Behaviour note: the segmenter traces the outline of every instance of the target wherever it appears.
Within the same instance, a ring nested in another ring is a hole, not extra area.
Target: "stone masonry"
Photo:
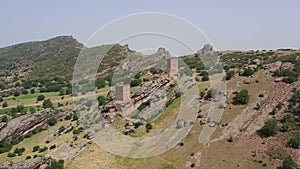
[[[178,74],[178,58],[176,57],[172,57],[168,59],[167,62],[167,73],[168,73],[172,76],[176,76],[174,75]]]
[[[116,86],[115,88],[116,92],[115,99],[117,101],[130,101],[130,85],[119,85],[121,86]]]

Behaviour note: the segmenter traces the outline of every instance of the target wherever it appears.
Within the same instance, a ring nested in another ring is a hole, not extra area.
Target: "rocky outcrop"
[[[5,144],[10,144],[12,140],[17,138],[30,132],[34,130],[35,129],[47,126],[48,120],[53,117],[58,118],[58,119],[62,117],[66,114],[68,114],[64,111],[60,110],[54,110],[48,109],[38,114],[27,114],[16,118],[9,121],[6,125],[6,126],[1,129],[0,134],[0,142],[1,142]]]
[[[203,45],[205,46],[196,53],[196,54],[200,56],[204,54],[210,54],[215,52],[215,51],[212,45],[210,44],[205,44],[207,45]]]
[[[278,61],[276,62],[264,65],[264,69],[266,70],[270,70],[268,71],[272,73],[274,72],[280,68],[282,64],[282,62],[280,61]]]
[[[0,168],[15,169],[41,169],[46,167],[44,166],[48,166],[51,162],[56,161],[53,158],[49,157],[38,157],[33,159],[27,160],[20,162],[15,163],[9,162],[0,163]]]
[[[0,96],[6,97],[12,95],[14,95],[16,93],[21,93],[22,91],[22,89],[20,88],[12,88],[14,89],[9,89],[1,91],[0,92]]]
[[[161,59],[165,57],[169,57],[170,55],[169,51],[168,51],[164,48],[159,48],[156,53],[155,53],[151,56],[157,59]]]

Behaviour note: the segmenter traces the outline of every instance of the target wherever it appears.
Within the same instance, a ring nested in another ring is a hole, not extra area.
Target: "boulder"
[[[251,83],[250,79],[246,78],[247,79],[244,79],[243,83],[246,84],[250,84]]]

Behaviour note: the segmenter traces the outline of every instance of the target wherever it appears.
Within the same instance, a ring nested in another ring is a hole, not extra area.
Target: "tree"
[[[245,76],[250,76],[254,74],[254,70],[249,68],[247,69],[245,69],[242,75]]]
[[[3,100],[3,97],[0,97],[0,102],[3,102],[4,98]]]
[[[31,82],[27,81],[24,81],[22,84],[22,86],[26,89],[30,89],[32,86]]]
[[[20,92],[16,91],[15,93],[14,91],[14,95],[15,97],[20,96]]]
[[[14,153],[9,152],[7,155],[7,157],[15,157],[17,155]]]
[[[41,101],[45,99],[45,96],[44,95],[40,95],[37,97],[37,101]]]
[[[72,94],[72,89],[73,88],[69,87],[66,89],[66,93],[67,95]]]
[[[209,80],[209,76],[207,75],[205,75],[202,77],[202,81],[208,81]]]
[[[48,150],[48,147],[44,146],[46,147],[40,148],[38,152],[40,153],[44,152]]]
[[[226,80],[230,80],[234,75],[235,72],[231,70],[229,71],[227,71],[226,76]]]
[[[78,120],[78,116],[76,112],[74,112],[73,115],[72,121],[74,121]]]
[[[15,87],[20,87],[21,86],[20,82],[16,82],[15,85]]]
[[[62,88],[61,90],[60,88],[59,95],[61,96],[65,94],[65,90]]]
[[[8,103],[7,102],[3,102],[2,106],[3,108],[8,107]]]
[[[235,96],[233,99],[235,104],[247,104],[249,101],[249,97],[248,90],[244,89],[239,92],[237,92],[236,91]]]
[[[277,120],[275,119],[268,119],[267,121],[266,119],[264,126],[258,131],[261,136],[266,137],[275,136],[277,133],[279,129],[278,125],[277,124]]]
[[[28,94],[28,90],[24,89],[23,88],[22,93],[23,95],[27,95]]]
[[[32,152],[35,152],[39,150],[40,148],[40,146],[34,146]]]
[[[57,122],[57,119],[53,117],[49,119],[48,123],[50,126],[54,126]]]
[[[30,89],[30,93],[33,94],[35,93],[35,89],[33,88],[34,89]]]
[[[19,105],[16,107],[16,111],[19,112],[24,112],[25,110],[25,109],[24,105]]]
[[[213,97],[217,94],[217,90],[215,89],[210,89],[209,91],[208,89],[207,96],[206,94],[205,99],[206,99],[215,98]]]
[[[202,90],[199,95],[201,100],[203,97],[204,99],[205,94],[204,90],[203,92]]]
[[[29,110],[31,114],[32,112],[32,114],[36,112],[35,108],[34,107],[30,107]]]
[[[55,144],[51,146],[50,147],[49,149],[51,150],[56,148],[56,145]]]
[[[43,104],[43,108],[46,108],[44,109],[48,108],[52,108],[53,106],[53,105],[50,99],[48,99],[44,101]]]
[[[101,78],[100,78],[96,80],[95,83],[95,84],[98,89],[103,88],[106,86],[105,79]]]
[[[299,166],[297,164],[290,155],[288,156],[284,159],[282,168],[285,169],[295,169]]]
[[[1,120],[1,122],[7,122],[8,121],[8,117],[5,115],[4,115]]]
[[[138,86],[142,84],[142,80],[140,79],[135,79],[130,82],[130,86],[133,87]]]
[[[99,106],[104,105],[106,100],[104,96],[100,96],[97,98]]]
[[[149,132],[153,127],[151,123],[147,123],[145,127],[146,127],[146,131]]]
[[[21,156],[25,150],[25,148],[17,148],[14,150],[14,154],[18,154],[16,155]]]
[[[47,169],[63,169],[64,167],[64,160],[58,160],[60,161],[55,161],[50,163],[50,165],[45,168]]]

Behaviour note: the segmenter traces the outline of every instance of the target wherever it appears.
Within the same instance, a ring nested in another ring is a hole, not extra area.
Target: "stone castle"
[[[112,100],[107,104],[105,108],[106,112],[110,112],[110,114],[107,114],[107,121],[112,122],[114,118],[113,117],[116,113],[126,115],[131,113],[132,112],[139,106],[144,102],[149,100],[154,92],[166,88],[171,84],[176,82],[176,78],[178,75],[178,58],[172,57],[167,60],[167,68],[164,72],[159,75],[155,75],[155,79],[149,87],[142,91],[131,95],[131,88],[129,84],[117,85],[115,87],[114,103]],[[163,95],[160,99],[164,99]],[[155,101],[158,102],[160,101]]]

